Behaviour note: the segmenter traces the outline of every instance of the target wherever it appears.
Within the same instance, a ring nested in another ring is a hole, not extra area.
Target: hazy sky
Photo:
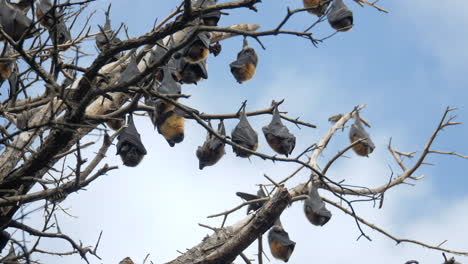
[[[392,12],[385,14],[368,7],[362,8],[350,0],[345,2],[353,9],[355,26],[352,31],[338,34],[315,48],[306,40],[288,36],[264,37],[262,41],[268,49],[264,50],[254,41],[250,41],[259,54],[259,64],[255,78],[241,85],[237,84],[229,71],[229,63],[233,61],[242,44],[240,36],[224,41],[221,56],[209,58],[209,79],[194,85],[185,85],[182,91],[193,95],[187,104],[205,113],[231,113],[236,111],[243,100],[248,99],[247,110],[267,108],[272,100],[286,99],[280,109],[289,115],[317,125],[318,129],[298,128],[288,123],[290,129],[297,137],[296,154],[319,139],[331,127],[326,118],[332,115],[351,111],[357,104],[367,104],[361,115],[373,124],[369,130],[376,145],[374,153],[368,158],[357,157],[354,153],[349,153],[349,159],[339,159],[328,173],[329,177],[337,181],[345,179],[348,184],[378,186],[388,181],[392,170],[397,174],[401,172],[386,148],[391,137],[396,149],[407,152],[421,151],[447,106],[459,107],[457,121],[468,122],[466,64],[468,60],[467,1],[461,0],[440,2],[422,0],[402,1],[383,0],[378,3]],[[94,245],[101,229],[103,236],[98,251],[103,261],[90,257],[91,263],[117,263],[127,255],[140,264],[148,253],[156,264],[174,259],[182,251],[199,243],[210,230],[199,227],[198,223],[220,226],[222,219],[207,219],[206,216],[232,208],[241,202],[235,191],[255,192],[257,183],[266,183],[263,173],[279,181],[296,169],[292,164],[276,164],[253,157],[251,161],[234,157],[230,147],[226,147],[227,155],[215,166],[199,170],[195,150],[204,140],[205,132],[193,122],[187,123],[185,140],[173,148],[155,131],[147,118],[137,118],[136,123],[149,154],[137,168],[124,167],[112,147],[105,162],[122,167],[95,181],[85,190],[69,196],[62,204],[74,217],[59,213],[62,231],[85,245]],[[468,251],[466,224],[468,220],[467,161],[459,158],[430,155],[427,160],[436,166],[423,166],[416,174],[427,176],[413,185],[400,185],[387,192],[383,209],[374,208],[372,203],[356,205],[357,213],[398,237],[415,239],[434,245],[449,240],[443,245],[451,249]],[[421,264],[442,263],[442,253],[409,244],[397,245],[379,233],[364,227],[372,242],[362,239],[355,241],[360,234],[353,219],[328,206],[334,215],[325,227],[311,226],[304,216],[300,201],[287,209],[281,219],[290,236],[297,244],[289,263],[371,263],[394,264],[417,258]],[[130,35],[135,36],[147,32],[157,18],[161,19],[175,6],[173,1],[117,1],[112,1],[111,19],[115,28],[123,21],[128,26]],[[220,26],[241,22],[261,24],[261,30],[273,29],[286,13],[286,7],[302,8],[301,0],[287,1],[265,1],[258,5],[259,13],[245,10],[233,11],[221,19]],[[467,129],[465,125],[445,129],[434,144],[434,149],[468,154]],[[336,135],[319,161],[322,166],[333,155],[348,144],[347,130]],[[314,16],[304,13],[294,16],[286,27],[292,30],[303,30],[316,20]],[[260,144],[259,151],[271,154],[260,128],[269,122],[270,116],[249,119],[259,134]],[[42,250],[70,250],[68,244],[55,240],[43,240]],[[97,18],[94,23],[104,24],[103,11],[109,1],[96,2]],[[318,39],[333,32],[326,21],[313,32]],[[307,180],[308,174],[304,172],[287,184],[288,188]],[[228,224],[235,223],[245,215],[244,209],[228,218]],[[27,221],[39,228],[41,214],[36,214]],[[79,257],[66,257],[62,263],[81,263]],[[228,134],[238,121],[230,120],[226,122]],[[256,246],[245,252],[251,258],[255,258]],[[38,256],[46,263],[59,263],[46,256]],[[468,262],[468,258],[459,257],[460,262]],[[270,257],[271,263],[281,262]],[[409,166],[415,161],[405,160]]]

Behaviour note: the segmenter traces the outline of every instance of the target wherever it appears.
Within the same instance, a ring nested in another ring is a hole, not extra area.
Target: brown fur
[[[328,2],[327,2],[323,0],[303,0],[304,8],[315,8],[307,11],[310,13],[319,16],[320,16],[324,14],[328,6]]]
[[[289,260],[289,256],[290,257],[292,252],[290,248],[282,245],[278,242],[277,241],[273,241],[270,243],[270,247],[271,253],[275,258],[280,259],[286,262]]]
[[[284,155],[289,154],[288,151],[289,150],[284,149],[281,144],[281,139],[270,134],[268,134],[267,137],[267,142],[272,149],[276,152]]]
[[[175,114],[173,114],[165,120],[159,127],[159,129],[160,133],[164,136],[166,140],[172,140],[176,138],[181,134],[184,135],[185,120],[184,118],[179,116]]]
[[[11,64],[9,63],[0,63],[0,77],[4,80],[8,79],[10,77],[11,73]]]
[[[363,142],[358,144],[354,146],[353,147],[353,151],[354,149],[355,153],[361,156],[368,156],[371,152],[369,147]],[[351,143],[356,142],[354,141],[360,140],[360,138],[356,136],[352,138]]]
[[[190,49],[187,54],[186,59],[188,62],[193,63],[191,64],[197,63],[207,58],[209,54],[209,49],[204,46],[200,43],[195,43]]]
[[[237,81],[241,83],[249,80],[255,75],[256,71],[256,67],[253,63],[249,63],[240,68],[232,68],[231,70],[235,77]]]

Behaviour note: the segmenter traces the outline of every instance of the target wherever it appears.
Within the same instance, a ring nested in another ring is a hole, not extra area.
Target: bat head
[[[177,134],[174,138],[169,139],[167,141],[170,146],[170,147],[174,147],[175,145],[176,144],[182,142],[184,138],[184,134],[182,133]]]
[[[199,62],[195,63],[191,63],[187,62],[184,58],[179,58],[176,63],[177,67],[177,71],[180,81],[188,84],[195,83],[195,84],[203,78],[203,79],[207,79],[208,77],[207,67],[206,60],[203,60]]]
[[[140,136],[134,124],[133,119],[131,113],[128,118],[127,127],[122,130],[118,137],[117,150],[117,154],[121,156],[124,165],[134,167],[138,165],[143,158],[143,156],[147,154],[147,152],[144,146],[141,141]]]
[[[330,13],[328,15],[328,19],[329,23],[335,30],[343,32],[351,30],[351,29],[353,25],[353,14],[351,10],[347,7],[343,1],[344,0],[334,0],[331,9]]]
[[[125,166],[134,167],[135,167],[140,163],[144,156],[137,147],[132,144],[128,142],[126,142],[121,145],[120,149],[119,154]]]
[[[225,153],[224,146],[226,144],[214,135],[209,132],[208,131],[206,139],[203,146],[199,146],[196,152],[196,155],[199,160],[199,169],[201,170],[207,166],[211,166],[217,163],[222,157]],[[225,136],[225,129],[223,121],[219,121],[217,133],[220,135]]]

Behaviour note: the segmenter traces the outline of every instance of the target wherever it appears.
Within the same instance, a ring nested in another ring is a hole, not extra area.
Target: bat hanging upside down
[[[231,134],[231,138],[233,142],[244,147],[253,151],[256,151],[258,147],[258,135],[248,122],[247,117],[245,111],[245,105],[244,105],[240,114],[240,121],[233,130]],[[233,145],[233,151],[236,155],[240,157],[247,158],[251,156],[251,153],[235,147]]]
[[[289,132],[288,128],[282,123],[279,111],[278,110],[278,105],[276,105],[274,109],[272,120],[269,125],[262,128],[262,130],[269,145],[273,150],[279,154],[286,155],[286,157],[291,154],[295,146],[296,140],[295,136]]]
[[[275,224],[270,230],[268,234],[268,240],[270,249],[272,256],[285,262],[288,262],[294,250],[296,243],[290,239],[288,233],[284,230],[278,218]]]
[[[307,218],[312,224],[318,226],[322,226],[326,224],[330,219],[332,215],[330,211],[325,207],[325,204],[319,194],[316,186],[312,182],[309,192],[308,197],[304,203],[304,211]]]
[[[244,38],[243,43],[243,49],[239,52],[235,61],[230,64],[231,72],[239,84],[249,80],[255,75],[258,62],[258,57],[254,49],[249,46],[246,38]]]
[[[375,146],[369,135],[365,130],[363,126],[359,116],[359,112],[356,112],[355,118],[355,122],[351,127],[349,132],[349,136],[351,143],[353,143],[358,140],[363,140],[362,142],[357,144],[358,145],[353,146],[353,149],[357,155],[368,157],[369,154],[372,153],[375,148]]]
[[[225,143],[214,135],[208,132],[206,139],[203,146],[199,146],[196,152],[196,155],[199,161],[199,169],[201,170],[207,166],[211,166],[215,164],[222,158],[225,153]],[[217,134],[224,136],[226,135],[224,124],[222,120],[221,120],[218,126]]]
[[[132,114],[129,114],[128,118],[127,127],[122,130],[118,137],[117,150],[116,154],[120,156],[125,166],[134,167],[138,165],[147,153],[145,148],[141,141],[140,135],[136,129],[133,120]]]

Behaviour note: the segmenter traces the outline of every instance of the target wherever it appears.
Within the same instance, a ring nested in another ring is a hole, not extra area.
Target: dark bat
[[[0,254],[1,252],[6,246],[11,237],[11,235],[7,232],[4,230],[0,233]]]
[[[127,66],[121,73],[117,82],[117,84],[119,84],[131,79],[135,76],[141,73],[139,69],[138,70],[138,65],[136,61],[136,55],[134,54],[132,54],[130,58],[130,60]]]
[[[0,24],[5,32],[15,41],[18,41],[24,34],[26,39],[32,37],[37,30],[37,29],[31,26],[32,22],[21,10],[16,8],[7,2],[7,0],[0,0]],[[0,40],[4,40],[2,36]]]
[[[203,79],[207,79],[208,78],[208,74],[207,69],[206,60],[203,60],[197,63],[193,64],[186,61],[182,58],[181,58],[177,60],[177,73],[179,81],[183,83],[190,84],[194,84],[196,85],[203,77]]]
[[[318,226],[322,226],[327,223],[330,219],[332,215],[330,211],[326,209],[325,204],[322,199],[319,195],[317,187],[313,184],[311,184],[311,188],[309,191],[308,197],[304,203],[304,211],[307,218],[312,224]]]
[[[292,153],[295,146],[296,140],[295,136],[289,132],[288,128],[282,123],[279,111],[278,110],[278,105],[276,105],[274,109],[272,120],[268,126],[263,126],[262,130],[268,143],[271,148],[279,154],[282,154],[287,156]]]
[[[258,135],[248,122],[247,117],[245,113],[245,107],[244,105],[242,111],[240,114],[240,121],[232,131],[231,134],[231,138],[233,142],[253,151],[256,151],[258,147]],[[249,157],[252,154],[240,149],[233,146],[233,151],[237,156],[245,158]]]
[[[355,153],[361,156],[366,156],[367,158],[369,154],[372,153],[375,148],[375,146],[369,135],[365,130],[361,122],[358,111],[356,113],[355,118],[355,122],[351,127],[349,132],[349,136],[351,143],[361,139],[365,139],[362,142],[354,146],[353,149]]]
[[[347,31],[351,30],[353,25],[353,14],[351,10],[347,7],[343,1],[344,0],[334,0],[332,4],[331,9],[328,15],[328,20],[331,27],[338,31],[344,32]]]
[[[248,45],[247,39],[244,37],[243,44],[243,49],[237,54],[237,59],[230,64],[230,68],[231,72],[239,84],[251,79],[255,75],[256,69],[258,62],[258,57],[254,49]]]
[[[182,142],[184,138],[184,133],[185,123],[184,114],[183,110],[177,108],[172,104],[166,104],[164,112],[157,117],[156,121],[158,132],[163,135],[166,140],[171,147],[174,147],[176,143]]]
[[[309,10],[308,11],[308,12],[315,15],[320,16],[324,15],[328,7],[330,0],[303,0],[304,8],[313,8]]]
[[[202,14],[201,18],[204,25],[211,26],[217,26],[221,16],[221,12],[218,10],[214,11],[212,11],[208,13]],[[198,8],[204,8],[212,5],[216,5],[216,0],[197,0],[193,5],[193,7]]]
[[[127,127],[122,130],[118,137],[117,150],[117,155],[120,155],[124,165],[131,167],[136,167],[147,153],[146,149],[142,143],[140,136],[134,124],[132,114],[129,114],[128,118]]]
[[[182,57],[190,63],[196,63],[206,59],[209,54],[209,47],[211,36],[210,32],[199,32],[192,41],[191,41],[183,48],[176,54],[175,58]],[[189,37],[193,34],[187,33],[186,37]]]
[[[294,250],[296,243],[290,239],[288,233],[284,229],[278,219],[278,221],[275,224],[270,230],[268,234],[268,240],[270,249],[272,256],[285,262],[289,262],[288,261]]]
[[[207,166],[211,166],[215,164],[222,158],[225,153],[225,143],[215,136],[209,132],[208,133],[206,139],[203,145],[197,148],[196,155],[199,161],[199,169],[201,170]],[[219,135],[226,136],[225,127],[223,121],[221,120],[218,126],[217,132]]]
[[[116,45],[120,43],[122,41],[117,37],[117,33],[114,32],[111,27],[111,23],[109,15],[110,11],[110,5],[105,13],[106,21],[104,27],[102,27],[104,34],[101,31],[100,33],[96,35],[95,40],[96,45],[98,49],[102,52],[103,51],[110,46]],[[111,61],[115,61],[119,59],[121,54],[120,53],[118,54],[114,55]]]
[[[64,13],[60,10],[56,8],[54,10],[52,3],[48,0],[39,0],[36,5],[36,14],[41,24],[49,30],[50,37],[53,42],[57,41],[57,44],[63,44],[68,41],[72,41],[71,34],[65,23],[64,18]]]
[[[257,195],[241,192],[236,192],[236,195],[247,201],[249,201],[261,198],[266,197],[266,196],[261,186],[257,192]],[[257,203],[252,203],[248,205],[247,210],[247,214],[251,211],[255,211],[261,208],[265,202],[255,202]]]

